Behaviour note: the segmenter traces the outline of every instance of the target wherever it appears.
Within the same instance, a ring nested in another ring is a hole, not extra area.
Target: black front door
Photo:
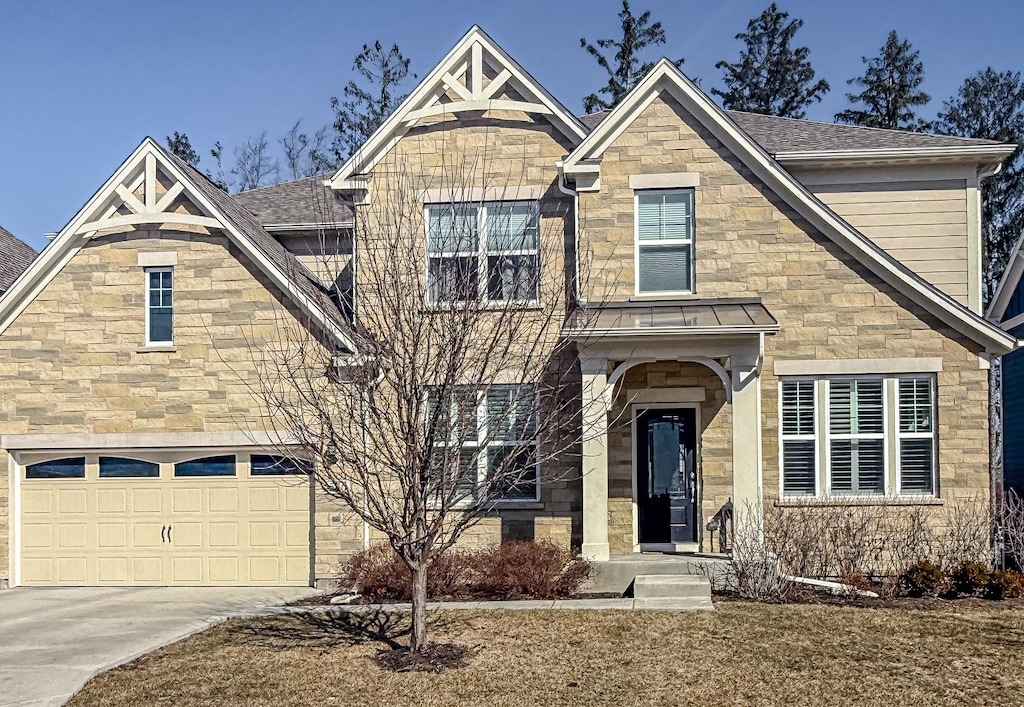
[[[675,409],[652,409],[644,411],[637,416],[637,489],[640,543],[688,543],[697,541],[696,515],[697,471],[696,447],[697,437],[696,410],[692,408]]]

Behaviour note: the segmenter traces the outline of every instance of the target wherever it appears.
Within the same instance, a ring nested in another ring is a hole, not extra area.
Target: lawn
[[[371,656],[403,640],[407,625],[403,616],[291,616],[231,621],[95,678],[69,703],[76,707],[130,705],[465,705],[843,705],[1010,705],[1024,702],[1024,611],[980,603],[950,603],[934,610],[874,609],[813,605],[777,606],[722,602],[714,613],[688,613],[605,611],[432,612],[432,639],[459,642],[474,649],[467,666],[437,674],[383,672]]]

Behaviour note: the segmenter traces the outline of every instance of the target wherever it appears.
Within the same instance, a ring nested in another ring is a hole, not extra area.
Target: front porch
[[[582,555],[597,563],[608,563],[613,555],[640,558],[640,552],[713,553],[727,551],[732,511],[756,505],[762,492],[761,368],[765,336],[778,332],[778,325],[758,300],[719,299],[679,302],[629,303],[602,308],[591,325],[580,330],[584,417]]]

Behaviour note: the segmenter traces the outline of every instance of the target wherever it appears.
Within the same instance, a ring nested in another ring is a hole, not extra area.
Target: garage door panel
[[[58,526],[57,541],[58,548],[85,548],[87,544],[87,524],[83,523],[75,523],[73,524],[62,524]]]
[[[164,512],[164,491],[160,488],[133,488],[130,493],[132,504],[131,512],[135,514],[160,514]]]
[[[127,489],[116,489],[105,488],[97,490],[96,494],[97,498],[97,512],[101,514],[124,514],[128,511],[127,504]]]
[[[290,485],[283,488],[285,495],[285,509],[290,512],[308,512],[310,501],[310,495],[307,484],[300,485]]]
[[[58,489],[57,494],[57,509],[59,513],[66,514],[85,514],[87,510],[88,489],[84,488],[76,489]]]
[[[24,523],[21,528],[22,536],[22,543],[25,548],[50,548],[54,545],[53,538],[53,526],[48,523]]]
[[[24,515],[43,514],[49,514],[53,512],[54,506],[54,491],[50,489],[33,488],[22,490],[22,511]]]
[[[59,557],[57,560],[57,582],[64,584],[68,584],[81,585],[88,584],[87,569],[87,559],[84,557]]]
[[[308,521],[302,522],[285,522],[285,547],[294,548],[308,547],[310,542],[309,533],[309,526]]]
[[[110,583],[121,584],[129,581],[128,569],[129,565],[129,559],[125,556],[117,557],[101,557],[97,559],[97,580],[102,583]]]
[[[226,557],[209,557],[209,579],[212,584],[237,584],[242,580],[239,572],[240,566],[240,559],[236,556],[230,556]]]
[[[239,526],[238,522],[211,522],[209,525],[209,546],[212,548],[239,548]]]
[[[171,537],[171,543],[173,547],[192,548],[200,548],[203,544],[202,535],[203,527],[203,523],[196,521],[192,521],[186,522],[178,521],[172,524]]]
[[[249,489],[249,510],[254,513],[271,512],[275,512],[279,510],[280,504],[280,494],[279,489],[272,487],[258,487]]]
[[[22,582],[26,584],[51,584],[55,582],[55,578],[53,570],[54,561],[49,558],[38,558],[30,557],[22,559],[21,568]]]
[[[106,549],[128,549],[128,525],[124,522],[112,522],[110,523],[100,523],[98,526],[97,539],[99,548]]]
[[[239,513],[239,497],[237,488],[211,488],[208,493],[208,505],[210,513]]]
[[[281,562],[278,557],[256,556],[249,558],[249,570],[250,580],[255,583],[277,583],[282,581]]]
[[[135,548],[153,548],[160,547],[164,542],[164,524],[153,522],[147,523],[137,522],[132,524],[132,546]]]
[[[306,584],[310,581],[308,559],[292,556],[285,559],[285,581],[289,584]]]
[[[171,560],[171,582],[181,584],[203,584],[202,569],[202,557],[198,556],[187,556],[185,557],[173,557]]]
[[[278,522],[249,522],[249,545],[252,547],[264,548],[269,547],[278,547],[280,544],[280,531]]]
[[[159,583],[164,581],[164,574],[163,569],[164,561],[162,557],[156,556],[147,557],[141,556],[136,556],[131,559],[131,581],[134,583]]]

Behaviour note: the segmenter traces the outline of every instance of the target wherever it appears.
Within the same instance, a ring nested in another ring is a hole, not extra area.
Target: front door
[[[697,478],[697,434],[696,411],[693,407],[676,409],[650,409],[642,411],[637,418],[637,494],[639,519],[639,543],[644,544],[692,543],[697,541],[696,512]]]

